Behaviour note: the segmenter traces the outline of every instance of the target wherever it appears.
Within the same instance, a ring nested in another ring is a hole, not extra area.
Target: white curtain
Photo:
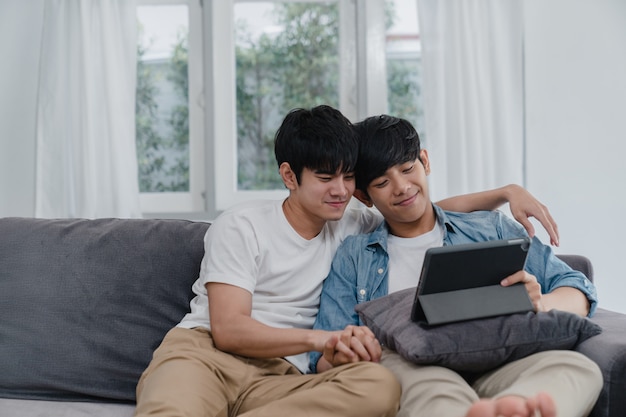
[[[43,19],[37,116],[36,217],[81,217],[88,218],[111,217],[140,217],[135,139],[136,29],[136,6],[134,0],[46,0]]]
[[[434,173],[430,179],[433,198],[437,199],[469,192],[479,191],[510,183],[524,184],[523,46],[523,6],[521,0],[418,0],[420,31],[424,72],[424,87],[426,143]]]

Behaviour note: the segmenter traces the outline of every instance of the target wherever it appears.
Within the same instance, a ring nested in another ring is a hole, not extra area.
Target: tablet
[[[431,248],[426,252],[413,306],[411,320],[433,325],[521,312],[530,311],[534,309],[524,285],[520,283],[507,287],[500,286],[500,281],[510,275],[523,269],[530,244],[530,238],[523,238],[499,240]]]

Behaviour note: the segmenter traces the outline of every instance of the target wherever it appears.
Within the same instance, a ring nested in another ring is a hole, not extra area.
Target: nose
[[[401,178],[397,178],[392,181],[394,195],[401,195],[405,193],[409,190],[410,186],[410,182]]]
[[[345,198],[349,193],[349,190],[345,180],[343,176],[337,176],[337,177],[333,179],[333,182],[331,190],[332,195],[343,197]]]

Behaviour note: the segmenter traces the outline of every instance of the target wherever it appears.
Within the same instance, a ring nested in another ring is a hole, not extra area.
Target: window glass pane
[[[339,10],[337,2],[236,2],[234,9],[236,32],[236,61],[238,180],[238,190],[264,190],[284,188],[279,176],[273,152],[273,137],[283,118],[289,110],[298,107],[310,107],[320,104],[328,104],[338,108],[339,96],[339,20]]]
[[[386,40],[388,95],[389,114],[407,119],[416,127],[421,139],[425,139],[422,97],[422,81],[421,48],[419,33],[417,4],[416,0],[386,0],[387,27]]]
[[[136,114],[136,139],[139,173],[140,192],[189,192],[189,147],[188,64],[187,58],[189,25],[188,18],[188,7],[184,5],[165,5],[149,6],[137,7],[138,27]]]

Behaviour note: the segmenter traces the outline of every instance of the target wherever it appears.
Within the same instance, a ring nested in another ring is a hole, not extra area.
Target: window
[[[253,198],[282,198],[287,194],[278,176],[273,153],[273,136],[286,113],[294,107],[309,107],[324,103],[340,108],[348,118],[355,120],[360,114],[381,113],[386,110],[384,31],[384,4],[382,0],[357,2],[346,0],[322,1],[275,1],[231,0],[212,3],[213,37],[220,28],[221,42],[213,47],[212,62],[213,77],[221,82],[214,83],[214,96],[220,103],[214,110],[214,136],[222,139],[214,143],[214,164],[215,176],[221,179],[215,183],[215,204],[217,210],[222,210],[235,203]],[[357,30],[360,26],[363,33],[362,39],[376,39],[381,48],[371,48],[363,42],[358,42]],[[356,22],[359,15],[367,17],[361,22]],[[366,80],[364,86],[358,85],[358,79]]]
[[[421,140],[425,140],[423,107],[421,90],[422,80],[421,47],[419,30],[417,4],[416,0],[395,0],[386,2],[388,21],[386,25],[386,50],[388,101],[388,112],[392,115],[407,119],[414,125],[420,136]]]
[[[141,1],[137,9],[138,31],[137,62],[136,136],[142,212],[184,212],[204,210],[203,192],[204,174],[197,168],[203,165],[203,153],[202,77],[201,15],[198,1],[152,1]]]
[[[160,120],[148,123],[149,129],[142,125],[138,106],[138,136],[140,127],[168,138],[155,149],[149,140],[137,144],[144,146],[138,158],[153,157],[141,171],[150,179],[142,187],[142,202],[147,212],[176,213],[203,212],[210,217],[238,202],[258,198],[283,198],[288,194],[279,178],[273,152],[273,136],[286,113],[293,108],[329,104],[339,108],[349,119],[356,121],[372,114],[391,113],[411,120],[421,133],[420,78],[420,55],[415,0],[204,0],[201,7],[197,0],[142,0],[137,12],[141,23],[150,12],[162,11],[167,17],[168,25],[156,23],[156,34],[146,35],[148,24],[143,22],[144,35],[139,66],[148,67],[148,57],[158,58],[147,46],[169,29],[169,45],[186,46],[182,41],[187,30],[188,96],[179,95],[176,106],[188,105],[189,122],[188,145],[175,139],[184,136],[184,120],[171,116],[173,104],[159,104]],[[171,68],[176,55],[171,48],[161,55],[161,65],[168,64]],[[170,78],[162,75],[161,95],[176,89]],[[201,107],[203,92],[206,98],[206,110]],[[181,66],[173,66],[181,76]],[[160,133],[170,128],[171,134]]]
[[[273,154],[273,137],[282,120],[289,110],[298,107],[310,107],[320,104],[339,105],[339,8],[337,2],[242,2],[234,3],[236,82],[237,183],[237,190],[274,190],[283,188]]]

